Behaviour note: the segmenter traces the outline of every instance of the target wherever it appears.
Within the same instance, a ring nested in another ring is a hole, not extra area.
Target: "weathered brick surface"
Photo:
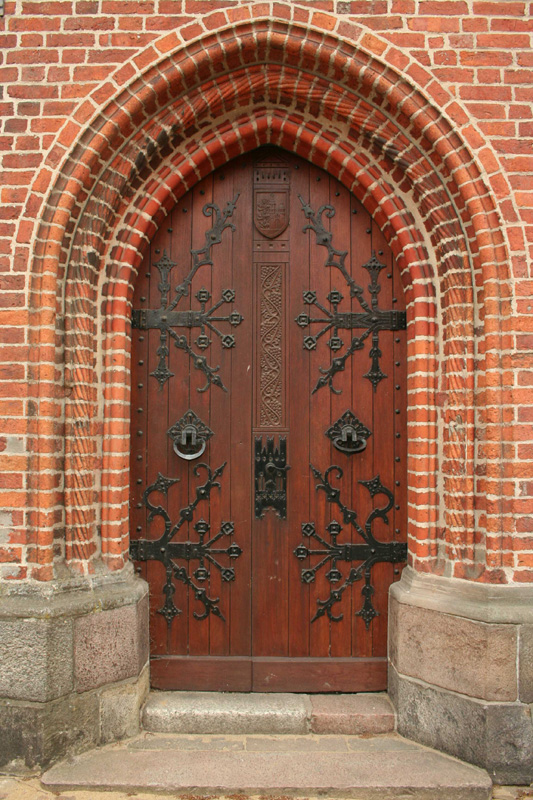
[[[63,557],[76,571],[91,572],[101,557],[112,570],[122,568],[127,550],[129,304],[136,272],[149,239],[179,196],[216,165],[268,141],[298,153],[333,173],[361,199],[383,230],[403,270],[409,312],[409,524],[411,564],[420,570],[442,573],[448,563],[455,577],[503,583],[533,581],[533,396],[531,391],[533,358],[533,221],[532,2],[468,0],[319,0],[245,3],[240,0],[17,0],[7,0],[0,24],[0,163],[0,469],[0,578],[50,580]]]

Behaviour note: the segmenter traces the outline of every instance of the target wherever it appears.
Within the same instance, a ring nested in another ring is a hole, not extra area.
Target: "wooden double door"
[[[406,556],[406,343],[404,300],[398,270],[382,235],[360,203],[335,179],[301,159],[269,147],[244,156],[213,172],[179,201],[153,240],[138,277],[132,312],[131,557],[150,586],[151,684],[166,689],[311,692],[381,690],[386,686],[387,595],[390,583],[398,578]]]

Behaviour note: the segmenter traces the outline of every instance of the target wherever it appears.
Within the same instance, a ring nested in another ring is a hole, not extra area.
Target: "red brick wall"
[[[531,396],[533,350],[531,261],[533,238],[532,4],[528,2],[477,2],[473,0],[362,0],[272,3],[219,0],[51,0],[8,0],[0,27],[1,60],[0,329],[1,450],[0,575],[11,581],[60,577],[63,557],[75,572],[123,568],[128,540],[129,305],[135,274],[149,239],[177,198],[214,167],[243,151],[272,141],[330,170],[362,200],[384,231],[402,268],[409,311],[409,476],[410,561],[417,569],[494,582],[533,581],[533,403]]]

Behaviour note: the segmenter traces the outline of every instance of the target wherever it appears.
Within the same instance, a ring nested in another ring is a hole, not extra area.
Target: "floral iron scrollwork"
[[[355,613],[362,618],[368,631],[373,618],[379,614],[372,602],[374,591],[371,581],[371,573],[373,565],[380,562],[390,562],[395,563],[405,561],[407,556],[407,544],[398,541],[382,542],[375,538],[372,531],[373,521],[379,518],[388,523],[387,515],[394,503],[393,494],[382,484],[379,474],[368,481],[359,481],[369,492],[371,496],[384,495],[387,500],[386,505],[374,509],[368,516],[363,527],[358,523],[356,511],[350,509],[342,502],[339,488],[332,486],[329,477],[334,472],[337,480],[343,478],[343,470],[337,465],[329,466],[324,475],[311,464],[312,474],[318,482],[315,488],[324,492],[328,502],[339,507],[344,525],[351,525],[362,539],[361,543],[339,543],[338,539],[344,528],[335,518],[327,526],[330,542],[319,534],[313,522],[302,522],[302,535],[309,541],[300,543],[294,551],[294,555],[302,561],[311,558],[320,558],[314,565],[304,567],[301,572],[302,583],[311,583],[315,581],[316,574],[325,567],[329,567],[326,577],[332,586],[329,597],[325,599],[317,599],[318,609],[312,623],[326,614],[331,621],[338,622],[344,617],[342,613],[335,615],[332,608],[341,600],[346,589],[354,583],[364,578],[364,584],[361,591],[364,598],[363,607]],[[337,564],[342,563],[362,562],[356,567],[351,567],[345,580]],[[319,544],[319,548],[311,548],[312,539]]]
[[[221,242],[224,230],[229,227],[233,232],[236,226],[228,220],[233,214],[239,194],[221,211],[215,203],[207,203],[203,208],[204,215],[213,217],[213,225],[205,234],[205,244],[201,249],[191,250],[192,267],[185,279],[175,288],[173,300],[168,301],[171,288],[170,275],[177,263],[171,261],[165,250],[161,259],[154,264],[160,275],[158,286],[161,297],[161,304],[159,309],[134,309],[132,313],[132,327],[143,330],[160,329],[160,343],[156,353],[159,359],[157,367],[151,374],[163,386],[173,375],[168,366],[169,340],[173,340],[175,346],[188,354],[195,368],[205,375],[206,385],[196,390],[204,393],[212,384],[227,391],[218,372],[221,367],[209,365],[206,357],[197,352],[189,343],[187,337],[176,332],[176,328],[199,328],[200,332],[195,341],[196,346],[201,352],[211,345],[210,332],[218,337],[223,348],[232,348],[235,344],[234,334],[220,330],[218,323],[226,322],[232,327],[238,326],[244,319],[236,309],[225,315],[215,314],[223,304],[234,303],[235,291],[229,288],[222,291],[220,299],[207,308],[212,295],[203,287],[194,295],[200,306],[198,310],[177,310],[181,298],[188,296],[193,278],[201,266],[212,265],[212,247]]]
[[[206,541],[210,531],[210,525],[202,518],[194,526],[199,541],[172,541],[184,524],[193,521],[197,505],[203,500],[208,500],[213,487],[221,487],[216,478],[222,475],[226,462],[213,471],[206,463],[197,464],[193,472],[197,478],[201,469],[207,471],[207,480],[196,488],[196,497],[190,504],[180,510],[178,522],[173,523],[167,511],[160,505],[153,504],[150,499],[152,493],[157,492],[167,495],[171,486],[178,482],[180,478],[168,478],[159,473],[157,478],[144,492],[141,503],[149,510],[148,525],[158,516],[164,520],[164,531],[161,537],[155,540],[142,539],[132,540],[130,544],[130,557],[135,561],[157,560],[163,563],[166,573],[166,580],[163,589],[166,598],[164,605],[159,611],[165,618],[170,627],[174,618],[181,613],[174,603],[173,596],[175,592],[174,578],[187,585],[203,607],[202,613],[194,611],[193,616],[198,620],[204,620],[211,614],[225,620],[219,605],[219,598],[210,597],[202,584],[210,580],[210,567],[215,567],[219,572],[223,581],[229,582],[235,579],[235,568],[220,563],[219,556],[225,556],[232,561],[241,555],[242,549],[233,541],[226,547],[214,547],[223,538],[233,539],[234,525],[232,521],[223,521],[218,531]],[[175,563],[197,561],[198,565],[191,577],[188,567]]]
[[[350,455],[362,452],[366,449],[368,439],[372,434],[370,430],[354,415],[352,411],[346,410],[342,416],[331,426],[326,430],[325,434],[332,442],[335,448],[341,452]]]
[[[365,298],[363,289],[350,275],[345,265],[347,251],[336,250],[332,243],[333,234],[324,227],[323,215],[330,219],[335,215],[334,207],[328,204],[320,207],[317,212],[298,194],[306,219],[310,221],[303,228],[304,233],[311,229],[315,234],[317,244],[328,249],[324,267],[334,267],[341,273],[349,289],[350,296],[358,301],[362,312],[343,312],[338,308],[344,298],[340,291],[334,289],[327,296],[331,309],[319,302],[316,292],[309,290],[303,292],[304,302],[309,306],[314,306],[321,312],[321,316],[313,316],[311,311],[302,311],[295,319],[299,327],[311,329],[303,338],[304,349],[314,350],[319,339],[328,332],[332,334],[327,343],[332,352],[340,351],[346,344],[339,335],[340,330],[362,329],[361,335],[353,336],[343,353],[333,358],[330,367],[319,368],[322,375],[318,380],[312,393],[326,386],[337,395],[341,392],[333,386],[334,376],[345,369],[346,361],[358,350],[363,349],[366,339],[371,338],[370,356],[372,365],[364,376],[372,383],[374,391],[381,380],[387,377],[381,369],[380,360],[382,353],[379,346],[379,332],[385,330],[395,331],[406,328],[406,313],[401,311],[379,309],[378,296],[380,291],[379,274],[385,267],[374,254],[362,267],[368,271],[370,278],[368,289],[370,296],[370,304]],[[318,333],[310,332],[313,325],[322,325]]]
[[[212,430],[198,417],[192,409],[189,409],[183,416],[168,429],[167,434],[171,439],[173,443],[173,450],[177,455],[187,461],[199,458],[205,450],[207,441],[214,435]]]

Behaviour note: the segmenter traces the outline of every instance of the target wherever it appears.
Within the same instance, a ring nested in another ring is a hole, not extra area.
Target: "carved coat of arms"
[[[274,239],[278,236],[286,229],[289,222],[289,193],[288,189],[283,188],[275,191],[266,191],[256,190],[254,193],[254,221],[255,225],[261,234],[268,238]]]

